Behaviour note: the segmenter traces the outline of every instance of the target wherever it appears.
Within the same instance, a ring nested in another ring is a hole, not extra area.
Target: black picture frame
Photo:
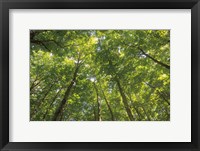
[[[200,101],[199,103],[200,93],[197,92],[200,88],[200,26],[200,4],[199,0],[56,0],[0,0],[0,70],[0,149],[3,151],[16,151],[36,150],[40,151],[47,150],[72,150],[76,151],[87,150],[131,150],[138,151],[136,150],[145,151],[149,150],[172,151],[200,151]],[[126,142],[92,142],[94,143],[88,142],[56,142],[50,143],[44,142],[40,143],[36,142],[33,143],[29,142],[9,142],[9,9],[191,9],[191,45],[192,55],[191,70],[192,68],[191,77],[191,92],[192,96],[191,98],[192,104],[191,113],[192,117],[191,126],[192,127],[191,134],[192,137],[191,142],[132,142],[134,143]]]

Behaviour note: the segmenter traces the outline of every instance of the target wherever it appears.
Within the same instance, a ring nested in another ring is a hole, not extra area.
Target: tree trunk
[[[137,107],[134,106],[133,108],[134,108],[138,115],[138,118],[141,122],[142,118],[141,115]]]
[[[80,66],[78,63],[77,66],[73,75],[73,78],[70,83],[68,87],[65,92],[63,99],[61,102],[61,103],[57,109],[54,115],[52,120],[55,121],[59,120],[59,118],[63,109],[64,109],[65,104],[66,104],[68,99],[70,95],[71,90],[76,81],[77,76],[79,68],[80,68]]]
[[[128,104],[128,101],[125,94],[124,93],[120,83],[118,79],[116,77],[115,80],[117,83],[117,85],[119,89],[121,97],[122,97],[123,103],[125,107],[127,113],[130,120],[133,121],[135,120],[132,113]]]
[[[112,73],[114,74],[115,78],[115,80],[119,89],[121,97],[122,97],[123,103],[127,113],[130,120],[130,121],[134,121],[135,120],[130,109],[129,104],[128,106],[128,101],[125,94],[124,93],[120,83],[118,77],[117,73],[111,59],[108,59],[109,63],[109,64],[111,67],[113,71]]]
[[[40,107],[42,103],[45,99],[51,90],[54,85],[54,83],[53,83],[46,92],[42,99],[38,101],[40,102],[37,103],[37,106],[35,105],[33,110],[31,114],[31,118],[33,118],[33,117],[37,112],[36,106],[37,108],[41,108]]]
[[[96,92],[96,97],[97,101],[96,99],[97,103],[97,121],[101,121],[101,103],[100,103],[98,90],[96,85],[94,81],[93,85],[94,83],[94,87]]]
[[[143,110],[149,122],[150,120],[151,122],[151,119],[148,115],[148,114],[145,109],[144,107],[141,107]]]
[[[141,121],[142,120],[141,115],[138,109],[135,105],[132,106],[133,108],[136,112],[138,116],[138,119]],[[133,101],[131,95],[132,94],[129,94],[129,98],[133,104]]]
[[[110,105],[107,99],[103,90],[101,86],[100,85],[102,93],[105,101],[110,113],[112,121],[114,121],[114,116]]]
[[[38,102],[38,108],[40,108],[41,104],[42,104],[49,93],[54,85],[53,83],[49,88],[47,92],[46,92],[44,96],[41,100],[41,101]]]
[[[94,116],[94,121],[97,121],[96,113],[95,108],[95,106],[93,106]]]
[[[32,92],[36,86],[38,86],[43,80],[43,78],[39,79],[36,79],[32,84],[30,88],[30,94],[34,93]],[[40,81],[39,82],[35,84],[36,81]]]
[[[58,92],[57,92],[50,105],[49,106],[49,107],[46,111],[43,117],[43,120],[45,120],[46,116],[47,116],[49,111],[52,107],[52,106],[60,92],[61,92],[62,88],[60,88]]]

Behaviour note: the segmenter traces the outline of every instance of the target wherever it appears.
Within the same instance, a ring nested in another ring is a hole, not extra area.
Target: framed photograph
[[[0,30],[1,35],[0,56],[0,122],[0,147],[2,151],[13,150],[140,150],[144,151],[157,149],[165,151],[192,150],[196,151],[200,150],[200,111],[200,107],[198,91],[199,87],[199,41],[200,31],[199,18],[200,4],[198,0],[149,0],[110,0],[106,1],[100,0],[95,1],[85,0],[76,1],[64,0],[0,0]]]

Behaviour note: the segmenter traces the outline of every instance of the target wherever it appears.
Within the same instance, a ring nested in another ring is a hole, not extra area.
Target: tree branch
[[[32,39],[31,42],[32,43],[39,45],[41,45],[46,49],[49,51],[50,51],[50,50],[43,41],[35,40]]]
[[[160,96],[164,99],[164,102],[165,100],[167,104],[170,105],[170,102],[165,98],[164,93],[159,91],[160,90],[156,90]],[[149,83],[145,82],[144,83],[150,87],[150,88],[155,89],[157,88]]]
[[[162,63],[162,62],[157,60],[151,56],[149,54],[145,53],[143,49],[139,48],[139,49],[142,53],[144,55],[152,60],[158,64],[168,69],[170,69],[170,66],[166,64]]]

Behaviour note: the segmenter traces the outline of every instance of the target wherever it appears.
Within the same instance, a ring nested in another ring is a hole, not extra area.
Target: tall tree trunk
[[[44,96],[41,100],[41,101],[38,102],[38,107],[39,109],[41,105],[44,101],[51,90],[54,85],[53,83],[49,88],[47,92],[46,92]]]
[[[33,110],[31,114],[31,120],[36,113],[37,113],[37,109],[35,108],[40,108],[40,107],[42,103],[45,99],[51,90],[54,85],[54,83],[53,83],[46,92],[41,100],[39,100],[39,103],[38,101],[37,106],[35,105]]]
[[[150,120],[151,122],[151,119],[146,111],[146,109],[145,108],[141,106],[141,107],[143,110],[149,122]]]
[[[111,59],[108,58],[109,64],[113,71],[114,72],[112,72],[115,77],[115,80],[117,84],[118,88],[120,92],[121,98],[122,96],[123,103],[127,113],[130,120],[130,121],[134,121],[135,120],[132,113],[130,108],[128,104],[128,101],[126,97],[125,93],[124,93],[120,83],[118,77],[116,70],[113,64]]]
[[[58,92],[56,94],[54,98],[53,98],[51,103],[43,116],[43,120],[45,120],[46,116],[47,116],[49,111],[52,107],[52,106],[60,92],[61,92],[62,88],[60,88]]]
[[[110,113],[112,121],[114,121],[114,116],[110,105],[108,101],[102,88],[100,84],[100,87],[105,101]]]
[[[30,88],[30,94],[32,94],[35,87],[39,85],[43,80],[43,78],[42,78],[40,79],[39,79],[35,81],[33,82]],[[40,81],[35,84],[36,81],[38,81],[38,80]]]
[[[63,111],[62,111],[59,117],[59,121],[62,121],[64,113]]]
[[[93,85],[94,83],[94,86],[96,93],[97,109],[97,121],[101,121],[101,104],[99,98],[99,93],[96,85],[94,81]]]
[[[32,90],[35,84],[35,83],[38,79],[38,75],[37,74],[35,80],[31,83],[30,84],[30,92]]]
[[[141,115],[138,109],[135,105],[132,105],[133,108],[136,112],[138,116],[138,118],[141,122],[142,118]],[[129,98],[133,104],[133,98],[132,100],[131,94],[129,94]]]
[[[141,122],[142,118],[141,114],[138,109],[138,108],[134,106],[133,108],[134,108],[138,115],[138,118]]]
[[[80,66],[79,61],[77,65],[77,66],[74,72],[73,77],[68,87],[65,92],[64,96],[61,102],[54,115],[52,120],[55,121],[59,120],[59,116],[60,117],[65,105],[66,104],[68,99],[70,95],[71,90],[76,81],[77,76],[79,68],[80,68]]]
[[[130,120],[133,121],[135,120],[132,113],[130,108],[128,104],[128,101],[125,94],[124,93],[120,83],[117,77],[116,76],[115,80],[117,83],[117,85],[119,89],[121,97],[122,97],[123,103],[125,107],[127,113]]]
[[[94,116],[94,121],[97,121],[96,113],[95,106],[93,106]]]

